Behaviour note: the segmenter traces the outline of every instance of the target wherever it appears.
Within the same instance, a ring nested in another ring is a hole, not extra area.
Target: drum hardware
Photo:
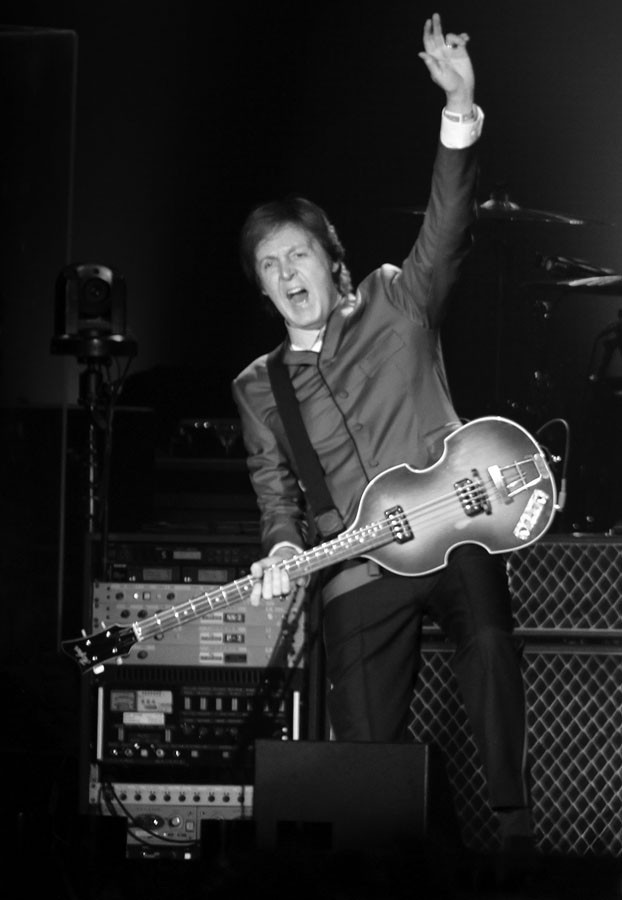
[[[555,290],[559,292],[559,299],[567,292],[574,293],[581,293],[614,296],[622,296],[622,275],[612,274],[610,275],[593,276],[582,278],[525,282],[525,287],[551,291]]]
[[[497,186],[491,193],[488,200],[476,205],[476,217],[477,223],[493,222],[525,224],[529,225],[538,224],[551,224],[569,226],[576,226],[597,225],[613,227],[613,223],[598,220],[586,219],[554,211],[523,207],[510,199],[509,194],[504,186]],[[424,205],[417,206],[393,208],[395,212],[423,216],[427,210]]]
[[[554,211],[522,207],[511,199],[506,185],[500,182],[492,190],[487,200],[476,205],[474,230],[485,233],[493,246],[496,289],[494,335],[493,408],[498,410],[505,404],[502,377],[506,307],[510,280],[511,249],[506,226],[535,225],[554,225],[566,227],[584,227],[590,225],[613,227],[613,223],[589,219]],[[568,257],[537,254],[537,264],[548,272],[567,277],[517,284],[519,288],[543,288],[543,296],[537,297],[535,308],[547,327],[541,354],[541,365],[536,365],[532,377],[533,385],[536,396],[535,405],[543,412],[552,385],[547,370],[548,347],[552,308],[565,291],[584,291],[597,294],[622,294],[622,276],[609,269],[593,265],[585,260]],[[394,208],[395,212],[424,216],[426,210],[425,206]],[[528,413],[535,413],[536,409],[530,407]]]

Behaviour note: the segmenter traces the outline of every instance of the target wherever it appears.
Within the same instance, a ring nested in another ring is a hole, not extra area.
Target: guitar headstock
[[[96,671],[108,661],[125,656],[138,640],[132,628],[113,625],[101,631],[75,639],[66,640],[61,643],[63,651],[75,661],[82,672]]]

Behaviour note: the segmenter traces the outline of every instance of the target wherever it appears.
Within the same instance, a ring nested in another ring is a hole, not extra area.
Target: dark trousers
[[[526,729],[525,698],[518,642],[513,634],[511,603],[503,559],[473,544],[455,548],[445,569],[431,575],[408,577],[386,574],[356,589],[330,600],[324,611],[324,634],[329,688],[328,707],[331,726],[336,740],[355,741],[399,742],[407,739],[410,707],[420,664],[421,614],[427,613],[442,629],[455,648],[452,665],[486,775],[491,806],[498,809],[529,806],[526,772]]]

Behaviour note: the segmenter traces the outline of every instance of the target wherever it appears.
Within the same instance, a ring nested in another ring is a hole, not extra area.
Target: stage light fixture
[[[124,277],[107,266],[90,263],[73,263],[64,267],[57,277],[55,289],[55,331],[51,346],[52,353],[70,355],[83,359],[117,356],[133,356],[137,349],[135,340],[127,334],[126,315],[126,285]]]

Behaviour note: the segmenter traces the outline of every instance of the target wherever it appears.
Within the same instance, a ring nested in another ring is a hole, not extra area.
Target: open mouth
[[[287,296],[290,301],[296,302],[300,302],[305,300],[308,296],[308,292],[306,289],[299,287],[287,291]]]

